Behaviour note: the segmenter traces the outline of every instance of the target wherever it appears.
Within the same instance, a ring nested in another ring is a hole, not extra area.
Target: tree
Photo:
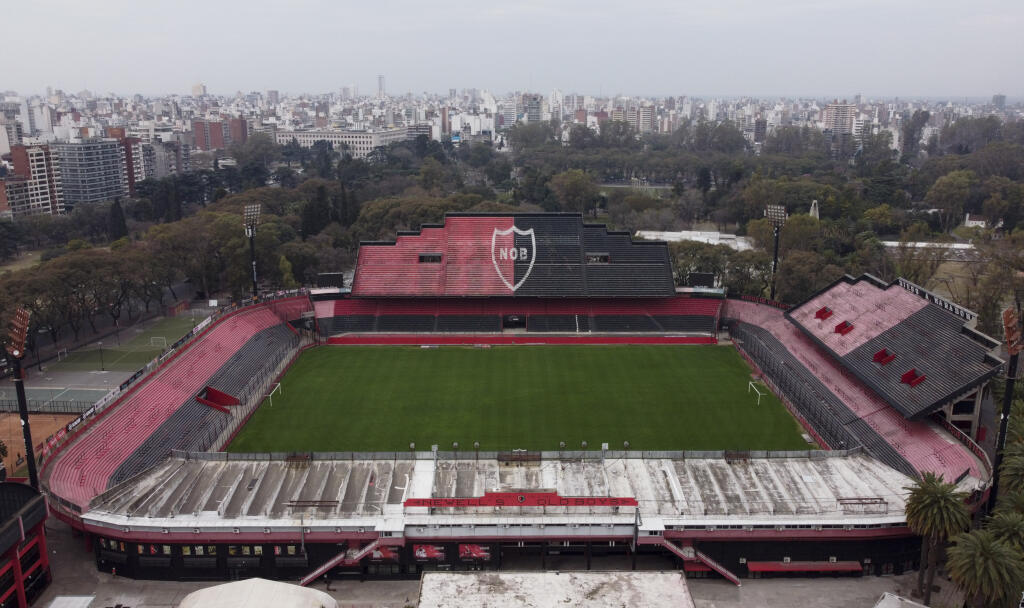
[[[329,203],[327,191],[325,185],[318,185],[314,198],[308,202],[302,210],[301,223],[301,233],[303,238],[307,238],[320,232],[331,221],[331,208]]]
[[[997,510],[996,514],[986,523],[985,529],[993,533],[998,539],[1003,541],[1020,550],[1024,550],[1024,514],[1010,510]]]
[[[780,262],[776,278],[776,291],[778,302],[794,303],[802,301],[844,275],[843,269],[827,262],[823,256],[815,252],[805,251],[792,251]]]
[[[551,179],[549,185],[556,195],[563,210],[583,212],[592,207],[596,202],[598,190],[591,176],[578,168],[554,175]]]
[[[281,157],[282,153],[281,147],[268,135],[264,133],[255,133],[247,138],[245,142],[233,144],[230,149],[231,154],[236,160],[240,167],[250,163],[260,164],[264,169],[268,169],[271,163]]]
[[[108,237],[112,240],[116,240],[128,235],[128,231],[125,218],[124,212],[119,201],[114,201],[110,208],[109,214],[108,233]]]
[[[924,201],[931,206],[939,210],[943,230],[948,233],[959,224],[975,178],[974,171],[958,170],[949,173],[939,178],[928,191]]]
[[[288,167],[279,167],[273,172],[272,176],[273,180],[279,184],[283,188],[295,188],[299,182],[298,175],[295,171]]]
[[[444,179],[444,170],[441,164],[435,158],[429,157],[423,161],[420,167],[419,177],[421,186],[429,192],[440,190]]]
[[[1007,606],[1011,600],[1016,601],[1024,584],[1024,554],[1016,547],[1002,540],[992,531],[986,529],[959,534],[953,538],[953,544],[947,551],[947,562],[951,578],[975,606]],[[924,603],[929,603],[927,594]]]
[[[905,164],[917,156],[924,127],[927,123],[930,117],[930,112],[916,109],[911,118],[904,123],[902,133],[903,155],[902,159]]]
[[[883,204],[866,210],[861,218],[869,224],[876,233],[885,234],[892,230],[896,222],[892,209],[889,204]]]
[[[930,603],[931,589],[935,574],[939,549],[946,539],[967,529],[970,523],[970,516],[965,503],[966,493],[956,491],[956,484],[945,482],[942,476],[929,472],[924,472],[921,478],[915,481],[914,485],[905,488],[910,492],[904,508],[908,526],[914,533],[922,537],[922,550],[916,592],[924,598],[923,603]]]

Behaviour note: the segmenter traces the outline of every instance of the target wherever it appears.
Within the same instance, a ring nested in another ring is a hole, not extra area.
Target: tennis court
[[[30,412],[70,414],[76,415],[87,409],[109,392],[109,389],[93,389],[50,387],[44,388],[26,387],[26,398]],[[4,383],[0,391],[0,412],[18,412],[16,391],[13,384]]]

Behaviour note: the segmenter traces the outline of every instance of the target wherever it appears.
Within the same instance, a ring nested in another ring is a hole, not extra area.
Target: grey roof
[[[987,348],[962,332],[963,320],[930,303],[906,319],[856,348],[839,359],[844,366],[907,418],[923,416],[972,390],[996,374],[1002,364],[1000,360],[990,355]],[[901,381],[901,376],[910,369],[926,376],[924,381],[913,387]],[[883,349],[897,357],[885,366],[873,361],[874,354]]]

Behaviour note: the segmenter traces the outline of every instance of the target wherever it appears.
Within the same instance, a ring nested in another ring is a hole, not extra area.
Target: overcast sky
[[[23,94],[42,93],[47,85],[73,92],[87,88],[96,93],[189,93],[192,85],[202,81],[215,94],[272,89],[290,93],[337,91],[341,86],[356,84],[362,93],[376,93],[376,74],[384,74],[389,94],[445,92],[450,88],[475,87],[501,93],[513,90],[649,95],[772,95],[908,97],[988,97],[997,92],[1024,98],[1024,0],[620,0],[610,3],[588,0],[279,0],[268,4],[258,0],[97,0],[4,0],[0,90],[14,89]]]

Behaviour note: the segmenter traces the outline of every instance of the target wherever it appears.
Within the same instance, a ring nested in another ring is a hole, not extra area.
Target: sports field
[[[557,450],[562,440],[568,449],[579,449],[584,439],[592,451],[606,441],[611,449],[621,449],[626,440],[634,450],[683,449],[807,449],[798,424],[770,392],[756,406],[756,394],[747,392],[751,371],[733,348],[722,346],[512,346],[488,348],[350,347],[324,346],[306,351],[283,379],[281,393],[264,402],[228,448],[235,452],[300,451],[406,451],[412,441],[418,450],[429,450],[432,443],[447,451],[455,441],[467,452],[477,440],[483,450]]]
[[[146,323],[144,328],[134,327],[121,330],[118,335],[105,338],[102,343],[94,342],[82,348],[70,352],[66,359],[51,364],[47,367],[53,371],[92,371],[97,370],[120,371],[134,371],[142,367],[194,327],[196,320],[186,313],[176,317],[165,317],[154,322]]]

